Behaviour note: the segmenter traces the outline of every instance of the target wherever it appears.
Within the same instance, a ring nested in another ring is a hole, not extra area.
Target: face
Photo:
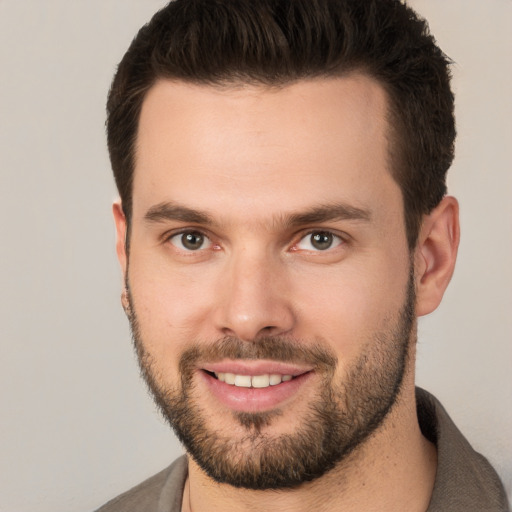
[[[156,400],[197,464],[215,480],[254,489],[292,487],[322,475],[355,449],[382,424],[400,392],[413,330],[414,290],[399,187],[389,174],[386,132],[386,97],[381,87],[366,76],[304,81],[279,89],[245,86],[224,89],[161,81],[149,91],[141,112],[137,147],[129,259],[123,251],[124,216],[117,210],[118,248],[127,283],[126,303],[143,372]]]

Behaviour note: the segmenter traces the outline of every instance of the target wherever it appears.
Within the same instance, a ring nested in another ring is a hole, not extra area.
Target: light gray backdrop
[[[0,241],[1,245],[0,284],[0,512],[87,512],[168,464],[182,450],[146,396],[131,349],[128,327],[119,303],[121,280],[115,257],[110,205],[115,196],[104,140],[104,102],[114,69],[138,27],[165,1],[161,0],[0,0]],[[418,382],[438,395],[469,440],[495,464],[510,492],[512,488],[512,152],[512,2],[508,0],[414,0],[409,2],[428,18],[442,48],[457,62],[454,69],[459,135],[456,160],[449,179],[450,192],[461,200],[462,242],[456,274],[441,309],[420,323]]]

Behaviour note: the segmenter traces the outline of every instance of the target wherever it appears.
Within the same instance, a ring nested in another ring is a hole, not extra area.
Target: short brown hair
[[[428,214],[440,201],[446,192],[446,173],[452,161],[455,132],[453,97],[450,87],[449,60],[436,44],[426,22],[400,0],[174,0],[154,15],[150,22],[141,28],[122,60],[113,81],[107,104],[107,123],[108,145],[112,167],[128,224],[131,217],[133,179],[138,122],[142,104],[147,92],[158,79],[175,79],[193,83],[215,85],[241,82],[266,85],[283,85],[305,78],[340,76],[358,69],[377,80],[387,91],[389,102],[388,115],[391,171],[402,192],[408,245],[411,249],[415,246],[423,214]]]

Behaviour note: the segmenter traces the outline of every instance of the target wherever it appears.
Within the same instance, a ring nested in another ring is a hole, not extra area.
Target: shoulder
[[[444,408],[436,398],[424,390],[417,388],[416,396],[417,400],[418,419],[424,436],[436,445],[438,456],[438,465],[434,488],[428,512],[434,512],[447,510],[468,512],[472,511],[507,512],[509,508],[505,491],[499,476],[486,458],[474,450],[470,444],[453,422]]]
[[[157,512],[162,509],[172,512],[181,510],[181,505],[183,490],[187,474],[187,460],[185,456],[182,456],[165,469],[144,481],[131,489],[111,500],[95,512]]]

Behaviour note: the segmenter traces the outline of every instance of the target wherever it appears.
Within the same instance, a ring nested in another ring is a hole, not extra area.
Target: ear
[[[121,269],[123,276],[126,274],[127,263],[126,244],[126,238],[127,234],[126,232],[127,226],[125,214],[124,214],[121,201],[116,201],[113,205],[112,209],[116,228],[116,250]]]
[[[455,265],[460,236],[459,215],[459,208],[457,200],[453,197],[447,196],[440,203],[429,215],[424,216],[415,252],[416,309],[417,316],[429,314],[437,308],[452,277]]]
[[[127,264],[126,240],[127,232],[126,233],[127,227],[126,218],[122,208],[121,201],[118,201],[113,204],[113,213],[116,229],[116,250],[122,273],[123,279],[126,274]],[[121,296],[121,304],[127,316],[130,317],[130,304],[128,298],[128,291],[125,284]]]

